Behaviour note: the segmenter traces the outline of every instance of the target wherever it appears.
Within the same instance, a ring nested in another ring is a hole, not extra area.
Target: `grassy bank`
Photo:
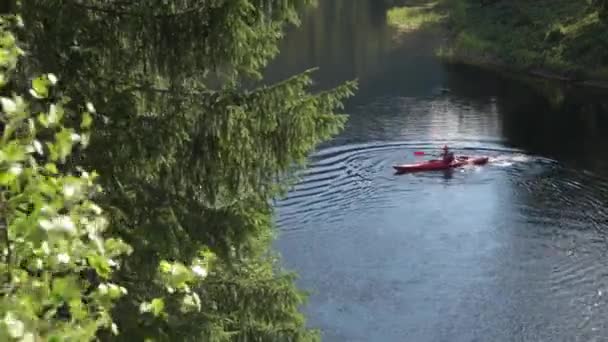
[[[438,54],[447,59],[456,62],[496,67],[533,74],[541,76],[608,87],[608,22],[600,20],[597,7],[584,0],[438,0],[436,1],[418,1],[416,5],[391,9],[388,14],[388,19],[391,24],[403,30],[420,29],[431,27],[442,27],[449,37],[447,45],[438,48]]]
[[[393,24],[395,26],[401,31],[409,32],[410,31],[418,30],[426,26],[438,24],[444,21],[448,18],[445,9],[440,7],[441,3],[438,1],[431,1],[427,2],[423,2],[417,5],[391,8],[387,14],[389,23]]]

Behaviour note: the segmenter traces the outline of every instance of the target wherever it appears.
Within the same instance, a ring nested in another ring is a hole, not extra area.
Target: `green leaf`
[[[194,279],[193,272],[189,268],[178,262],[170,263],[164,261],[159,265],[159,270],[161,274],[162,281],[165,283],[166,287],[175,288],[181,288]]]
[[[122,295],[127,293],[125,289],[114,284],[110,284],[108,293],[112,299],[117,299],[121,297]]]
[[[40,113],[37,118],[39,123],[44,127],[47,128],[49,127],[49,122],[46,115],[42,113]]]
[[[54,175],[57,174],[58,174],[58,170],[55,164],[53,163],[47,163],[44,167],[45,170]]]
[[[105,242],[104,246],[107,254],[110,258],[116,256],[123,254],[129,254],[133,251],[132,247],[127,244],[120,239],[112,238],[108,238]]]
[[[149,302],[142,302],[139,309],[141,313],[145,313],[149,312],[151,313],[156,317],[158,317],[164,314],[164,310],[165,306],[164,300],[161,298],[156,298]]]
[[[63,106],[57,104],[51,104],[49,108],[49,111],[47,117],[48,122],[51,126],[59,124],[63,118],[65,113]]]
[[[8,172],[1,172],[0,175],[0,185],[6,186],[7,185],[11,184],[17,177],[14,173]]]
[[[66,277],[53,279],[52,286],[52,292],[53,298],[62,302],[69,302],[72,300],[81,298],[81,289],[75,277],[73,276],[68,276]]]
[[[49,90],[49,86],[50,82],[49,82],[48,78],[42,76],[35,78],[32,82],[32,88],[33,92],[31,92],[32,95],[37,98],[44,98],[48,97]]]
[[[74,320],[81,320],[86,318],[88,313],[85,308],[81,300],[79,299],[74,299],[69,301],[70,312]]]
[[[0,151],[2,157],[0,161],[5,162],[12,162],[23,161],[26,156],[26,148],[22,145],[15,141],[12,141],[7,145]]]
[[[63,128],[55,134],[55,143],[54,147],[56,148],[57,157],[62,161],[71,153],[73,145],[73,139],[72,134],[73,134],[72,130]]]
[[[6,32],[0,36],[0,45],[3,46],[14,46],[16,42],[14,35],[8,32]]]
[[[86,113],[83,113],[82,120],[80,127],[84,129],[90,128],[91,125],[93,121],[91,114],[87,113],[89,112],[84,112]]]
[[[94,268],[98,275],[105,279],[109,277],[111,272],[111,268],[106,258],[102,256],[95,254],[88,256],[87,260],[88,260],[89,265],[93,268]]]
[[[164,260],[160,262],[159,267],[159,268],[162,273],[169,273],[171,269],[171,264],[167,261]]]
[[[164,311],[165,304],[163,299],[161,298],[154,298],[150,304],[152,314],[157,317],[161,315]]]

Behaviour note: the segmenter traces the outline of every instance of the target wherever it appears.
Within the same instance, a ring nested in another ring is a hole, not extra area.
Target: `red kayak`
[[[445,170],[453,168],[460,167],[467,165],[482,165],[487,163],[489,159],[488,157],[469,157],[463,156],[457,158],[450,163],[446,163],[441,160],[429,160],[424,162],[413,164],[408,164],[396,165],[392,167],[399,172],[409,172],[428,171]]]

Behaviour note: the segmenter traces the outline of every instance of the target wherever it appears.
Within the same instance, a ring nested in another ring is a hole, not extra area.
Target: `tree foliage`
[[[130,252],[130,247],[118,238],[105,238],[104,234],[108,221],[93,198],[100,190],[96,182],[97,174],[80,169],[66,172],[60,170],[75,146],[87,146],[93,108],[91,104],[79,111],[81,119],[79,131],[64,125],[67,99],[53,101],[48,98],[57,80],[56,75],[48,74],[33,79],[28,93],[0,97],[1,110],[0,115],[3,131],[0,143],[0,199],[2,243],[2,259],[0,263],[0,280],[2,295],[0,299],[0,340],[7,341],[62,340],[66,339],[87,340],[94,338],[100,328],[107,328],[117,333],[110,312],[116,300],[126,294],[126,289],[112,282],[112,274],[119,265],[121,257]],[[0,86],[6,86],[23,52],[16,44],[15,38],[7,29],[8,19],[0,19]]]
[[[349,82],[338,88],[317,93],[311,91],[311,70],[276,84],[265,84],[262,78],[263,68],[276,53],[284,24],[297,24],[297,9],[310,3],[305,0],[205,0],[124,2],[120,1],[28,0],[17,6],[27,28],[18,32],[28,56],[15,74],[11,89],[25,90],[29,73],[51,72],[61,76],[60,89],[54,96],[69,95],[73,102],[61,104],[66,112],[83,112],[75,103],[95,102],[96,111],[89,116],[95,124],[87,151],[78,151],[66,160],[65,170],[75,170],[76,165],[97,169],[104,192],[97,202],[108,214],[110,223],[105,233],[128,243],[133,251],[109,277],[129,293],[121,297],[111,314],[125,340],[208,340],[213,341],[246,340],[311,340],[318,336],[307,328],[299,310],[305,297],[294,285],[292,274],[283,272],[269,247],[273,236],[271,199],[281,193],[294,166],[301,165],[315,145],[340,131],[346,117],[335,114],[343,99],[351,95],[355,85]],[[76,125],[75,116],[67,115],[65,121]],[[110,339],[110,331],[98,335]]]

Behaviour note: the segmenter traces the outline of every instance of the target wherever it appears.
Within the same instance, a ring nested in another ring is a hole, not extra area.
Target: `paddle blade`
[[[415,150],[414,155],[416,155],[421,156],[426,154],[422,151],[416,151]]]

